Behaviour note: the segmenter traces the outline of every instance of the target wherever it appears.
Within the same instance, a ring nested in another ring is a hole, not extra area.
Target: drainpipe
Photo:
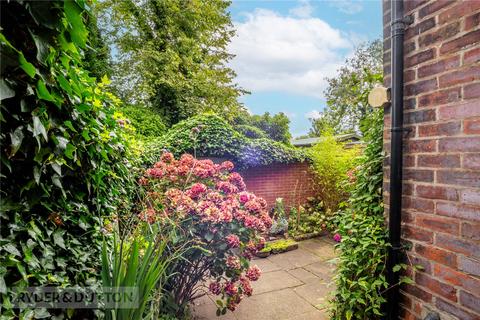
[[[404,69],[403,58],[403,47],[405,27],[407,22],[404,18],[403,5],[404,0],[391,0],[392,13],[391,34],[391,127],[390,181],[389,224],[389,241],[391,246],[388,251],[386,278],[390,288],[386,293],[386,312],[388,320],[398,320],[398,314],[399,288],[397,284],[399,281],[399,276],[398,272],[393,272],[393,267],[399,263],[401,244],[401,215],[402,183],[402,150],[403,128],[403,73]]]

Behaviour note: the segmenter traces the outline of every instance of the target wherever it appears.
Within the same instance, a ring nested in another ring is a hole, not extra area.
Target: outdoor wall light
[[[371,90],[368,96],[368,102],[371,106],[376,108],[378,107],[382,107],[390,103],[390,89],[380,85],[378,85]]]

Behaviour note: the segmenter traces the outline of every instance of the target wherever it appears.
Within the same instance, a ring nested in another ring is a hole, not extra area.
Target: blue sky
[[[237,33],[228,50],[237,56],[231,61],[231,66],[237,73],[237,83],[252,93],[240,99],[252,113],[260,114],[267,111],[272,113],[285,112],[291,121],[291,132],[295,137],[307,133],[310,126],[308,118],[318,116],[325,104],[323,94],[326,84],[324,78],[334,76],[336,71],[359,43],[379,38],[382,32],[381,0],[331,0],[327,1],[289,0],[259,1],[233,0],[230,10]]]

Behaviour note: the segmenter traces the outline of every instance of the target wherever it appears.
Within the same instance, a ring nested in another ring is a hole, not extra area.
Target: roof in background
[[[309,147],[319,142],[322,138],[320,137],[312,137],[314,138],[294,139],[290,141],[293,146],[300,147]],[[359,135],[355,133],[349,133],[351,134],[347,134],[339,135],[335,136],[336,140],[342,142],[348,141],[351,142],[355,142],[360,141],[362,137]]]

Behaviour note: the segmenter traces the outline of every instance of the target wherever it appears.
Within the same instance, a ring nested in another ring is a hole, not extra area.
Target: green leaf
[[[24,137],[23,130],[23,126],[18,126],[13,133],[10,133],[11,140],[10,157],[11,157],[16,154],[16,153],[19,149],[20,148]]]
[[[16,256],[21,256],[21,254],[19,250],[12,244],[10,243],[6,243],[2,248],[6,251]]]
[[[86,42],[88,34],[87,30],[83,22],[82,13],[81,9],[75,1],[64,1],[64,8],[67,20],[71,26],[70,31],[69,29],[72,40],[83,49],[86,45]]]
[[[401,269],[401,265],[396,265],[392,268],[393,272],[397,272]]]
[[[53,239],[55,244],[64,249],[66,248],[65,245],[62,232],[59,231],[55,231],[53,234]]]
[[[48,90],[43,80],[39,79],[37,83],[37,94],[38,98],[48,101],[53,102],[55,102],[55,100]]]
[[[73,152],[77,151],[76,150],[75,146],[70,143],[68,143],[66,147],[64,152],[65,156],[66,156],[70,159],[73,159]]]
[[[15,91],[9,87],[5,80],[3,78],[1,79],[0,80],[0,100],[2,100],[10,98],[15,96]]]
[[[44,65],[47,65],[46,61],[49,54],[49,45],[48,40],[41,36],[37,34],[33,34],[31,31],[30,33],[35,43],[37,49],[37,53],[36,57],[39,62]]]
[[[20,52],[19,55],[19,59],[20,67],[32,78],[35,76],[36,72],[36,70],[34,66],[25,59],[24,55]]]
[[[48,140],[48,138],[46,130],[43,124],[38,116],[33,116],[33,136],[35,137],[41,134],[44,138],[47,142]]]

